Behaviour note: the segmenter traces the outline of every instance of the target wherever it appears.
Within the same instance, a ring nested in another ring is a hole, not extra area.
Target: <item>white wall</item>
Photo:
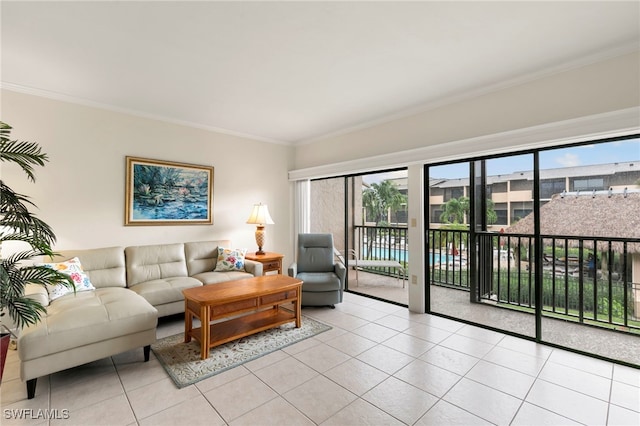
[[[30,183],[20,169],[13,165],[2,164],[1,178],[16,191],[31,196],[38,208],[35,212],[53,228],[58,238],[57,249],[89,248],[119,245],[123,246],[219,239],[231,239],[234,245],[255,251],[254,226],[245,223],[255,202],[267,203],[275,224],[267,226],[267,241],[265,249],[285,253],[285,263],[292,260],[289,241],[289,185],[286,171],[292,168],[293,147],[266,143],[95,108],[2,90],[2,120],[13,127],[12,138],[38,142],[51,159],[45,167],[36,168],[36,183]],[[213,225],[169,226],[124,226],[125,174],[125,156],[130,156],[214,166]]]
[[[445,104],[411,115],[370,127],[322,139],[296,147],[295,160],[295,169],[299,170],[335,163],[438,145],[562,121],[611,112],[640,106],[640,53],[636,52],[612,58],[601,62],[562,72],[456,102]],[[445,158],[452,154],[461,156],[459,146],[443,146],[435,156]],[[483,144],[475,144],[467,149],[468,153],[483,151]],[[511,142],[507,140],[502,143],[505,148],[511,148]]]

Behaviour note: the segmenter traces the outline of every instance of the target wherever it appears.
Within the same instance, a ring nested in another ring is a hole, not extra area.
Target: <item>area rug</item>
[[[188,343],[184,343],[184,333],[179,334],[160,339],[150,346],[152,350],[178,388],[182,388],[278,350],[331,329],[328,325],[302,315],[302,327],[296,329],[294,323],[290,323],[224,344],[211,349],[208,359],[202,361],[199,341],[193,339]]]

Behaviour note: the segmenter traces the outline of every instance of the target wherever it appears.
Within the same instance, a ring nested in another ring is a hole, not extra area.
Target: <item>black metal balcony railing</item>
[[[468,266],[469,255],[468,248],[469,232],[465,230],[437,230],[429,232],[428,251],[428,261],[427,265],[430,270],[430,278],[432,283],[443,286],[467,290],[469,289],[470,275],[470,270]]]
[[[640,332],[640,321],[637,301],[640,296],[640,284],[632,282],[632,255],[629,248],[640,243],[640,239],[604,238],[542,235],[541,275],[542,291],[542,310],[544,315],[631,331]],[[530,235],[518,234],[499,234],[486,232],[478,234],[478,265],[484,268],[484,273],[478,273],[479,299],[530,312],[535,308],[535,282],[536,266],[534,256],[535,238]],[[442,250],[452,261],[429,264],[432,284],[456,288],[469,291],[469,270],[463,262],[469,258],[468,245],[468,231],[436,230],[430,232],[431,259],[442,259]],[[457,251],[459,258],[454,257]]]
[[[640,244],[640,239],[607,238],[543,235],[540,266],[542,289],[542,310],[544,315],[584,323],[640,333],[640,284],[632,281],[632,253]],[[479,299],[526,312],[535,312],[535,279],[537,270],[534,255],[535,239],[532,235],[484,232],[477,234],[477,254]],[[472,271],[469,266],[469,231],[440,229],[429,231],[427,263],[431,284],[469,291]],[[355,226],[354,245],[359,259],[397,260],[406,267],[409,261],[406,227]],[[397,278],[397,271],[392,268],[366,268],[367,271]]]
[[[354,246],[359,259],[378,260],[394,260],[399,262],[406,268],[409,259],[408,246],[407,227],[355,226]],[[400,273],[396,268],[380,267],[362,267],[364,271],[390,276],[396,278],[401,278]]]
[[[640,288],[632,280],[632,255],[629,249],[632,245],[638,244],[639,239],[603,238],[543,235],[542,239],[543,253],[541,264],[543,293],[542,310],[549,315],[576,320],[582,323],[594,323],[619,328],[640,330],[640,319],[634,302],[640,295]],[[518,244],[525,240],[528,253],[532,253],[533,242],[530,237],[519,235],[500,237],[508,247],[514,247],[514,259],[521,258],[524,253]],[[527,273],[518,287],[525,288],[532,288],[533,284],[531,271],[535,271],[535,264],[529,257],[523,263]],[[527,301],[504,295],[506,290],[498,285],[495,289],[498,295],[498,300],[504,300],[508,303],[523,306]],[[497,275],[510,279],[509,264],[497,264]],[[529,300],[526,304],[531,306],[535,305]],[[522,270],[522,264],[516,266]]]

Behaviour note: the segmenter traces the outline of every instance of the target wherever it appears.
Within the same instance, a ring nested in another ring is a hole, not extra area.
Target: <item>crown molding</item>
[[[218,127],[205,125],[188,121],[175,119],[131,109],[124,108],[108,104],[97,102],[82,98],[75,97],[59,93],[2,81],[0,84],[0,89],[44,98],[68,103],[120,113],[157,121],[203,130],[256,141],[291,146],[292,143],[234,131]]]

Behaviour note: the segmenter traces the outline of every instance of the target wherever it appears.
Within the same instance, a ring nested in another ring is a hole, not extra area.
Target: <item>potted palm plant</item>
[[[23,248],[5,257],[0,253],[0,323],[8,315],[15,327],[20,328],[37,323],[46,312],[46,307],[24,294],[27,283],[42,285],[63,285],[75,289],[73,282],[69,276],[44,266],[32,263],[35,257],[54,255],[52,246],[56,239],[54,232],[46,223],[30,212],[28,208],[36,208],[35,204],[26,196],[14,191],[0,179],[0,247],[6,242],[18,242]],[[11,126],[0,121],[0,162],[17,164],[26,174],[30,181],[35,182],[34,166],[44,166],[48,158],[37,143],[10,139]],[[0,381],[2,377],[11,330],[4,324],[0,324],[2,333]]]

